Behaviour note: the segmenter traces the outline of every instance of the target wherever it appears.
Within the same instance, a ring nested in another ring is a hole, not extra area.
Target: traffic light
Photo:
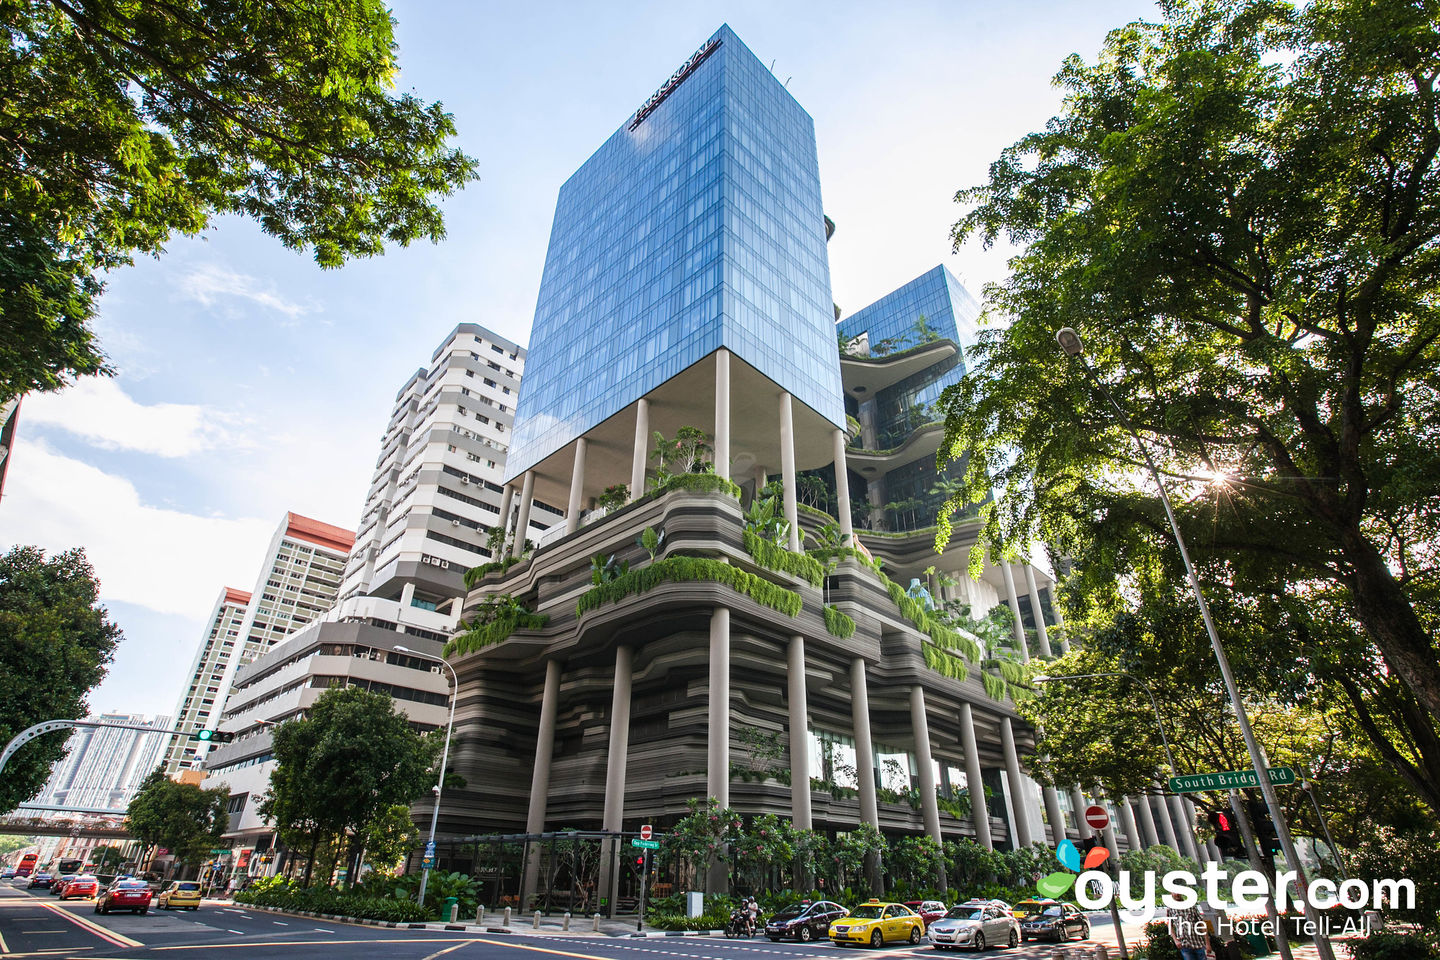
[[[1224,811],[1210,811],[1209,821],[1214,831],[1214,837],[1215,843],[1222,856],[1228,858],[1235,858],[1243,856],[1243,841],[1231,815]]]
[[[1100,840],[1095,837],[1089,837],[1080,840],[1076,845],[1077,849],[1080,853],[1083,859],[1091,850],[1100,845]]]
[[[643,873],[645,865],[645,858],[643,855],[634,857],[634,866],[636,871]]]
[[[202,729],[189,734],[189,739],[204,742],[208,742],[221,743],[233,741],[235,737],[235,733],[211,729]]]
[[[1254,830],[1256,842],[1263,854],[1279,849],[1278,833],[1264,801],[1256,799],[1247,799],[1247,810]]]

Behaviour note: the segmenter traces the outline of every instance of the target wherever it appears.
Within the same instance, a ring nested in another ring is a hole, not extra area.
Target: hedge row
[[[412,901],[343,893],[329,887],[289,888],[274,887],[269,889],[239,891],[233,896],[236,902],[295,912],[310,912],[390,922],[420,922],[430,919],[430,911]]]

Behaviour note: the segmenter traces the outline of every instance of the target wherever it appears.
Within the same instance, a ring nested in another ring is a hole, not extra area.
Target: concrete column
[[[729,479],[730,471],[730,352],[722,348],[716,351],[715,386],[716,399],[714,439],[714,470],[717,475]]]
[[[637,401],[633,459],[629,493],[631,499],[637,499],[645,494],[645,480],[649,454],[648,447],[650,436],[648,410],[648,400],[642,398]]]
[[[808,727],[808,708],[805,666],[804,636],[796,634],[790,637],[788,649],[787,694],[789,713],[790,768],[792,783],[792,820],[796,829],[812,829],[812,821]]]
[[[414,581],[407,581],[402,587],[402,591],[399,601],[401,608],[410,608],[413,599],[416,587]]]
[[[707,760],[707,794],[717,799],[721,807],[727,807],[730,770],[729,747],[730,697],[730,610],[720,605],[714,609],[710,622],[709,688],[708,719],[709,734]]]
[[[919,685],[911,686],[909,698],[912,727],[914,739],[922,814],[927,834],[938,842],[943,839],[941,834],[930,739],[923,689]]]
[[[565,520],[565,531],[567,535],[573,533],[578,529],[582,504],[585,473],[585,460],[587,441],[585,437],[578,437],[575,442],[573,470],[569,498]]]
[[[1103,843],[1110,850],[1112,855],[1118,859],[1120,851],[1114,816],[1112,816],[1109,822],[1103,831]],[[1100,802],[1097,797],[1097,803]]]
[[[1160,844],[1160,838],[1148,797],[1142,794],[1131,801],[1138,812],[1143,844],[1145,848]]]
[[[764,488],[768,482],[768,476],[767,468],[763,465],[757,464],[754,468],[754,478],[756,497],[759,498]]]
[[[1056,626],[1061,628],[1060,636],[1060,647],[1062,655],[1069,653],[1070,648],[1065,628],[1063,613],[1059,604],[1054,595],[1052,589],[1052,600],[1056,600],[1053,604],[1052,608],[1056,621]]]
[[[1071,802],[1075,826],[1078,836],[1082,838],[1091,837],[1095,833],[1084,820],[1084,810],[1088,804],[1078,786],[1071,786],[1069,795]]]
[[[1028,663],[1030,659],[1027,641],[1017,595],[1013,572],[1009,563],[1003,559],[1000,563],[1008,604],[1013,616],[1013,635],[1022,654],[1022,659]]]
[[[619,832],[623,827],[633,666],[633,652],[629,646],[619,645],[616,650],[609,737],[602,830]],[[621,871],[614,869],[618,862],[616,841],[606,841],[602,855],[600,889],[607,900],[608,914],[613,918],[618,895],[618,882]]]
[[[971,804],[971,814],[977,842],[989,850],[993,850],[993,841],[990,830],[988,807],[986,802],[972,709],[970,702],[962,701],[960,705],[960,730],[966,770],[966,782]]]
[[[1142,843],[1133,812],[1128,798],[1121,797],[1115,803],[1121,824],[1129,849],[1134,850],[1142,849]]]
[[[1198,863],[1201,862],[1193,821],[1181,797],[1172,794],[1168,797],[1171,813],[1174,820],[1177,838],[1182,845],[1180,851]]]
[[[1054,655],[1049,641],[1038,588],[1033,569],[1027,562],[1023,567],[1028,594],[1036,623],[1037,635],[1042,654],[1047,657]]]
[[[511,552],[512,556],[518,558],[522,556],[527,535],[533,498],[534,478],[534,470],[528,470],[524,475],[515,535]]]
[[[1028,819],[1020,803],[1023,797],[1022,788],[1022,779],[1011,718],[1006,716],[1001,719],[1001,736],[1005,765],[1015,808],[1015,820],[1016,834],[1014,841],[1018,848],[1028,848],[1032,842]]]
[[[1210,840],[1201,840],[1197,827],[1198,817],[1198,811],[1194,802],[1187,797],[1184,801],[1184,807],[1189,817],[1190,835],[1196,846],[1200,858],[1196,861],[1202,864],[1209,860],[1216,862],[1221,862],[1217,855],[1218,851],[1214,849],[1213,844]]]
[[[789,549],[793,552],[800,552],[800,533],[798,521],[798,508],[796,496],[796,477],[792,401],[791,394],[782,391],[779,402],[780,420],[780,441],[782,460],[782,473],[783,499],[785,516],[789,524]]]
[[[527,833],[541,833],[544,829],[560,686],[561,666],[558,660],[549,660],[547,664],[538,730],[526,829]],[[540,849],[533,844],[529,846],[530,855],[527,859],[522,880],[522,904],[528,903],[536,888],[538,863]]]
[[[1155,785],[1158,792],[1156,796],[1157,802],[1156,806],[1159,814],[1157,818],[1160,828],[1161,836],[1164,843],[1183,855],[1184,850],[1177,839],[1177,833],[1169,810],[1167,806],[1165,795],[1157,783]]]
[[[1062,840],[1066,838],[1066,829],[1063,811],[1060,804],[1058,794],[1054,787],[1046,786],[1041,789],[1050,826],[1052,845],[1057,847]]]
[[[860,814],[861,821],[878,827],[878,808],[875,786],[875,768],[868,705],[868,695],[865,660],[857,657],[851,663],[851,696]],[[866,864],[867,881],[876,896],[882,891],[879,858],[871,857]]]
[[[513,484],[506,484],[503,489],[499,513],[499,525],[505,533],[502,543],[502,551],[504,542],[508,539],[510,528],[510,517],[514,491]],[[499,556],[494,556],[492,560],[503,559]]]
[[[844,545],[855,547],[852,522],[852,514],[846,462],[846,432],[837,428],[834,432],[834,465],[837,500],[838,523]]]

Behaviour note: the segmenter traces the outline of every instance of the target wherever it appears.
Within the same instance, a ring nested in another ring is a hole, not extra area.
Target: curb
[[[236,908],[298,917],[302,917],[349,924],[397,929],[470,932],[476,933],[509,934],[514,932],[511,928],[485,926],[473,924],[449,924],[445,923],[385,921],[373,919],[324,914],[305,911],[290,911],[272,907],[247,904],[235,904]]]
[[[628,937],[635,938],[687,937],[705,937],[723,936],[724,930],[698,930],[696,931],[651,931],[630,933]]]

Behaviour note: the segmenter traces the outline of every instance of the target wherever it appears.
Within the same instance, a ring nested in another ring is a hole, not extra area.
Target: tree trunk
[[[1352,569],[1348,579],[1357,617],[1365,627],[1370,638],[1381,651],[1387,664],[1407,685],[1420,703],[1433,717],[1440,718],[1440,665],[1432,639],[1425,631],[1408,598],[1381,555],[1357,527],[1344,532],[1342,542],[1343,552]]]
[[[319,832],[311,834],[311,842],[308,854],[303,881],[303,886],[307,888],[311,885],[312,874],[319,843]]]

